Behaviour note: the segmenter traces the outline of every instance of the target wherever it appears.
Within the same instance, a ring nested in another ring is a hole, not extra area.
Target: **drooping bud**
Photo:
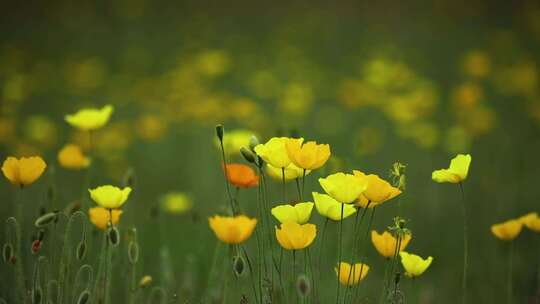
[[[79,242],[79,243],[76,250],[76,257],[78,261],[82,261],[85,258],[87,250],[87,245],[85,240],[83,240]]]
[[[147,275],[146,275],[142,277],[139,282],[139,288],[144,288],[148,286],[152,283],[153,279],[151,276]]]
[[[128,256],[129,262],[133,265],[137,263],[138,262],[139,254],[139,247],[137,242],[135,241],[130,241],[129,245],[128,246]]]
[[[243,275],[245,270],[245,262],[242,256],[236,256],[234,257],[233,258],[233,270],[236,276],[239,277]]]
[[[11,262],[12,259],[14,255],[13,254],[13,247],[11,243],[5,243],[3,246],[3,259],[5,263]]]
[[[224,129],[223,125],[219,124],[217,125],[216,126],[216,135],[220,141],[221,143],[223,140],[224,133]]]
[[[77,304],[84,304],[88,303],[88,302],[90,298],[90,291],[88,290],[84,290],[79,296],[77,302]]]
[[[311,284],[310,280],[306,275],[302,274],[298,276],[296,284],[297,291],[300,296],[305,298],[306,297],[310,294],[311,290]]]
[[[256,159],[255,160],[255,156],[251,151],[244,147],[243,146],[240,150],[241,153],[245,160],[251,163],[255,163]]]
[[[35,222],[35,227],[40,228],[42,228],[53,222],[56,219],[57,215],[55,212],[48,212],[38,218]]]
[[[119,233],[118,229],[114,226],[108,229],[108,238],[111,245],[116,246],[119,244],[120,240]]]

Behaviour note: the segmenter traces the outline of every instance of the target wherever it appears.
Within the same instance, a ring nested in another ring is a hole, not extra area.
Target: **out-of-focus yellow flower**
[[[72,169],[76,170],[88,167],[90,163],[90,159],[86,157],[83,153],[82,149],[78,145],[72,144],[67,144],[59,151],[58,156],[58,160],[61,166],[68,169]]]
[[[136,129],[139,136],[143,139],[149,141],[156,141],[163,137],[163,136],[167,130],[167,123],[163,118],[156,115],[151,114],[149,115],[145,115],[139,118],[136,125]]]
[[[452,159],[450,165],[448,169],[443,169],[437,170],[432,172],[432,178],[435,182],[442,183],[446,182],[453,183],[459,183],[463,181],[467,178],[470,164],[471,162],[471,155],[458,154],[455,158]]]
[[[225,136],[223,138],[223,144],[225,152],[230,155],[239,154],[242,147],[249,147],[251,137],[255,135],[254,133],[248,130],[240,129],[232,130],[226,132]],[[215,138],[215,143],[218,148],[220,144],[219,139]]]
[[[461,111],[472,108],[472,107],[477,106],[482,99],[484,94],[481,86],[477,84],[473,83],[464,83],[459,86],[453,90],[452,94],[452,98],[453,102],[456,107],[456,110]]]
[[[90,195],[93,201],[101,207],[108,209],[116,209],[121,207],[127,200],[132,190],[130,187],[126,187],[123,189],[110,185],[105,185],[93,189],[89,189]]]
[[[420,256],[408,253],[404,251],[400,251],[401,262],[406,272],[405,273],[406,276],[412,278],[418,277],[424,273],[433,261],[433,259],[430,255],[427,259],[422,259]]]
[[[347,286],[352,286],[357,284],[364,279],[367,275],[369,271],[370,267],[366,264],[361,263],[357,263],[353,265],[342,261],[339,265],[334,268],[336,274],[341,284]]]
[[[285,144],[289,158],[293,164],[300,168],[310,170],[318,169],[324,165],[331,155],[330,148],[329,144],[318,144],[314,141],[310,141],[302,144],[302,140],[290,138],[286,140]]]
[[[66,115],[65,120],[71,125],[81,130],[88,131],[94,130],[98,129],[102,127],[108,122],[111,115],[114,109],[112,105],[107,105],[100,109],[88,108],[80,110],[74,114]]]
[[[342,173],[341,172],[330,175],[325,178],[319,178],[319,182],[322,187],[326,193],[341,203],[345,203],[347,204],[352,203],[367,189],[368,185],[366,180],[354,175]]]
[[[311,87],[303,84],[294,83],[287,86],[284,90],[283,97],[279,101],[279,106],[280,110],[284,112],[289,114],[300,115],[305,115],[309,112],[311,105],[313,102],[313,93]]]
[[[217,215],[209,218],[209,225],[215,234],[218,239],[223,242],[229,244],[238,244],[242,243],[248,239],[252,234],[254,230],[257,223],[257,220],[248,217],[244,215],[240,215],[233,217],[225,217]]]
[[[292,163],[284,169],[285,177],[285,182],[289,181],[302,177],[304,173],[302,172],[305,171]],[[266,171],[270,177],[271,177],[277,181],[282,181],[283,177],[283,173],[282,168],[277,168],[269,164],[266,164]],[[310,172],[311,174],[311,170],[306,170],[305,173],[306,177]]]
[[[139,282],[139,286],[140,288],[144,288],[148,286],[153,282],[153,278],[149,275],[146,275],[142,277]]]
[[[228,70],[230,61],[229,57],[225,51],[217,49],[213,50],[206,50],[199,54],[196,60],[197,67],[200,73],[206,76],[215,77],[223,74]]]
[[[343,219],[348,217],[357,212],[356,208],[351,204],[342,204],[330,196],[325,194],[321,194],[316,192],[311,192],[314,200],[315,206],[319,214],[332,220],[337,221],[341,221],[341,209],[343,206]]]
[[[17,185],[22,187],[34,183],[43,173],[47,165],[42,158],[38,156],[32,157],[22,157],[18,159],[14,157],[8,157],[3,163],[2,167],[2,171],[4,175],[12,184]]]
[[[286,137],[274,137],[264,144],[257,145],[254,149],[258,156],[259,156],[267,163],[277,168],[287,168],[291,162],[286,149],[285,144],[289,138]],[[303,141],[303,137],[299,139],[295,139],[301,142]]]
[[[489,58],[485,52],[478,50],[474,50],[467,53],[464,58],[463,63],[463,69],[464,73],[470,76],[481,78],[486,76],[489,74],[491,66]]]
[[[523,225],[522,221],[519,219],[512,219],[501,223],[492,225],[491,230],[492,234],[497,238],[504,241],[511,241],[515,239],[520,233],[522,229]]]
[[[50,147],[55,145],[57,138],[57,129],[55,123],[51,119],[46,116],[40,115],[32,115],[25,121],[24,128],[24,133],[25,137],[29,139],[46,147]]]
[[[540,233],[540,218],[536,212],[531,212],[519,218],[519,221],[529,229]]]
[[[401,194],[401,190],[392,186],[391,184],[384,180],[379,177],[378,175],[372,174],[367,175],[362,172],[358,170],[354,170],[353,172],[355,176],[367,181],[367,188],[359,197],[357,203],[360,207],[365,208],[367,207],[372,208]]]
[[[120,215],[124,212],[121,210],[115,209],[111,210],[100,207],[95,207],[93,208],[89,208],[88,212],[90,221],[93,224],[99,229],[104,230],[108,227],[108,224],[111,219],[111,212],[112,214],[112,225],[117,225],[120,219]]]
[[[276,227],[275,228],[276,237],[279,243],[284,249],[289,250],[298,250],[303,249],[309,246],[314,240],[316,236],[316,226],[313,224],[305,224],[301,225],[295,222],[286,222],[281,224],[280,228]]]
[[[180,192],[170,192],[161,197],[160,202],[162,209],[169,213],[174,214],[182,214],[188,211],[193,207],[193,203],[191,199],[187,194]]]
[[[371,239],[374,246],[379,253],[381,255],[386,258],[391,258],[394,256],[396,249],[398,240],[390,232],[385,231],[381,234],[374,230],[371,233]],[[400,241],[400,247],[399,251],[403,251],[407,246],[412,238],[410,234],[406,234]]]
[[[313,202],[303,202],[293,205],[280,205],[272,208],[271,212],[277,220],[281,223],[290,222],[294,222],[300,224],[304,224],[309,221],[314,204]]]

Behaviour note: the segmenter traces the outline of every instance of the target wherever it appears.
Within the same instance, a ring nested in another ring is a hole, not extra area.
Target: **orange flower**
[[[253,187],[257,186],[259,181],[259,177],[251,167],[243,164],[231,163],[224,166],[224,171],[226,166],[226,172],[228,181],[233,185],[239,188],[246,188]]]

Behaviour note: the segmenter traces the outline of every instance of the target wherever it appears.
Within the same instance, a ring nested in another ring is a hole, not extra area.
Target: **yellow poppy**
[[[329,158],[331,154],[330,150],[330,146],[327,144],[318,144],[314,141],[310,141],[302,144],[302,139],[298,139],[288,138],[285,143],[286,149],[290,160],[298,167],[303,169],[312,170],[317,169],[323,166]]]
[[[346,203],[346,204],[354,202],[367,188],[368,185],[366,180],[351,174],[340,173],[336,173],[323,178],[319,178],[319,182],[322,187],[326,193],[341,203]]]
[[[540,218],[536,212],[532,212],[523,216],[519,219],[522,224],[526,226],[529,229],[533,231],[538,232],[540,233]]]
[[[288,139],[287,137],[274,137],[264,144],[257,145],[254,149],[257,155],[261,157],[265,162],[277,168],[287,168],[291,162],[286,149],[285,144]],[[304,139],[294,139],[301,142]]]
[[[463,181],[467,178],[470,164],[472,159],[470,154],[466,155],[460,154],[451,160],[450,165],[448,169],[443,169],[437,170],[432,172],[432,178],[435,182],[442,183],[446,182],[451,183],[459,183]]]
[[[178,192],[171,192],[166,194],[162,197],[160,202],[162,209],[169,213],[174,214],[180,214],[184,213],[188,211],[193,207],[193,203],[190,197],[184,193]]]
[[[367,275],[369,271],[370,267],[366,264],[360,263],[356,263],[353,265],[342,261],[339,265],[334,268],[336,274],[341,284],[347,286],[352,286],[357,284],[364,279]]]
[[[209,225],[215,234],[218,239],[223,242],[229,244],[238,244],[242,243],[248,239],[252,234],[254,230],[257,223],[257,220],[248,217],[244,215],[240,215],[233,217],[225,217],[217,215],[209,218]]]
[[[88,212],[90,221],[93,224],[99,229],[104,230],[108,227],[108,224],[111,219],[111,212],[112,214],[112,224],[117,225],[120,219],[120,215],[124,211],[115,209],[111,210],[100,207],[95,207],[93,208],[89,208]]]
[[[300,224],[304,224],[309,221],[314,204],[313,202],[303,202],[293,205],[280,205],[272,208],[271,212],[277,220],[281,223],[290,222],[294,222]]]
[[[379,253],[381,255],[386,258],[390,258],[394,256],[398,240],[389,232],[385,231],[381,234],[374,230],[371,233],[371,239],[374,246]],[[407,246],[412,238],[410,234],[407,234],[401,239],[400,244],[400,251],[404,251]]]
[[[129,196],[132,190],[130,187],[126,187],[123,189],[110,185],[105,185],[93,189],[89,189],[90,195],[93,201],[101,207],[108,209],[116,209],[121,207],[125,203]]]
[[[520,233],[524,224],[518,219],[512,219],[499,224],[495,224],[491,226],[491,231],[494,236],[499,239],[505,241],[511,241],[515,239]]]
[[[279,243],[284,249],[289,250],[296,250],[303,249],[309,246],[314,240],[316,236],[316,226],[313,224],[305,224],[301,225],[297,223],[293,222],[286,222],[281,224],[280,228],[276,227],[275,228],[276,237]]]
[[[378,175],[372,174],[367,175],[360,171],[354,170],[354,175],[366,180],[368,185],[366,190],[358,197],[357,203],[360,207],[364,208],[368,207],[369,202],[369,208],[372,208],[401,194],[401,190],[393,186],[385,180],[381,179]]]
[[[82,149],[77,145],[71,144],[67,144],[59,151],[58,156],[58,160],[61,166],[68,169],[72,169],[76,170],[88,167],[90,163],[90,159],[84,155]]]
[[[47,166],[43,159],[37,155],[33,157],[22,157],[18,159],[14,157],[8,157],[3,163],[2,167],[2,171],[4,175],[12,184],[20,186],[24,186],[29,185],[33,183],[42,175],[44,171]]]
[[[343,205],[343,219],[344,219],[356,213],[357,209],[351,204],[342,204],[337,201],[328,195],[315,192],[311,192],[314,200],[315,206],[319,214],[328,218],[335,221],[341,221],[341,209]]]
[[[405,271],[405,275],[411,278],[417,277],[423,274],[431,264],[433,259],[430,255],[426,260],[417,255],[411,254],[404,251],[400,252],[401,262]]]
[[[304,170],[298,167],[292,163],[290,163],[285,169],[284,167],[285,178],[285,182],[290,181],[299,178],[303,177],[304,173]],[[282,168],[277,168],[269,164],[266,164],[266,171],[270,177],[271,177],[277,181],[282,181],[283,179],[283,173]],[[311,174],[311,170],[306,170],[305,173],[306,177],[310,172]]]
[[[92,108],[86,108],[79,111],[73,114],[66,115],[65,118],[66,122],[72,126],[84,131],[89,131],[98,129],[104,126],[108,121],[113,112],[114,109],[112,105],[107,105],[100,109]]]

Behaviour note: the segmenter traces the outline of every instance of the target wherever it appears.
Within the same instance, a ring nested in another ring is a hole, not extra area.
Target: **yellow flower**
[[[281,228],[275,227],[276,237],[279,243],[284,249],[289,250],[296,250],[303,249],[309,246],[314,240],[316,236],[316,226],[313,224],[305,224],[301,225],[297,223],[293,222],[286,222],[281,224]]]
[[[329,158],[331,154],[330,150],[330,146],[327,144],[318,144],[314,141],[310,141],[302,144],[303,139],[298,139],[288,138],[285,143],[285,144],[289,159],[298,167],[303,169],[312,170],[317,169],[323,166]]]
[[[303,203],[298,203],[293,206],[291,205],[280,205],[272,208],[271,212],[274,217],[281,223],[290,222],[294,222],[300,224],[304,224],[308,222],[310,218],[314,203],[312,202],[301,202]]]
[[[83,153],[82,149],[77,145],[71,144],[67,144],[59,151],[58,156],[58,160],[61,166],[68,169],[72,169],[76,170],[88,167],[90,163],[90,159],[86,157]]]
[[[142,277],[139,282],[139,286],[140,288],[144,288],[148,286],[153,282],[153,278],[149,275],[146,275]]]
[[[328,195],[315,192],[311,192],[315,203],[315,206],[319,214],[328,218],[335,221],[341,221],[341,209],[342,205],[343,205],[343,219],[348,217],[357,212],[356,208],[351,204],[342,204],[340,203]]]
[[[123,189],[110,185],[105,185],[93,189],[89,189],[89,192],[92,199],[95,202],[101,207],[108,209],[116,209],[121,207],[127,200],[132,189],[130,187],[126,187]]]
[[[303,175],[304,170],[298,167],[292,163],[291,163],[284,169],[285,177],[285,182],[290,181],[303,176]],[[271,177],[277,181],[282,181],[283,179],[283,175],[282,168],[277,168],[269,164],[266,164],[266,171],[270,177]],[[305,175],[307,176],[310,172],[311,174],[311,170],[306,170]]]
[[[357,176],[367,181],[367,188],[359,197],[357,203],[360,207],[364,208],[368,207],[368,201],[369,203],[369,208],[372,208],[401,194],[401,190],[393,186],[389,183],[378,176],[374,174],[367,175],[360,171],[354,170],[353,172],[355,176]]]
[[[113,111],[113,105],[107,105],[100,109],[88,108],[80,110],[74,114],[66,115],[65,118],[66,122],[75,127],[84,131],[96,130],[104,126],[108,121]]]
[[[239,244],[247,240],[252,234],[254,230],[257,223],[256,219],[249,218],[244,215],[240,215],[233,217],[225,217],[217,215],[209,218],[209,225],[215,234],[218,239],[225,243],[230,244]]]
[[[242,147],[249,147],[251,137],[255,135],[254,133],[248,130],[237,129],[235,130],[231,130],[226,132],[225,136],[223,137],[223,141],[224,149],[226,153],[231,155],[235,154],[239,154]],[[219,148],[220,142],[219,144],[219,139],[215,138],[215,143]]]
[[[266,143],[257,145],[254,149],[257,155],[261,157],[265,162],[277,168],[287,168],[291,162],[289,158],[285,144],[288,138],[284,137],[273,137]],[[294,139],[301,142],[304,139]]]
[[[366,190],[368,185],[366,180],[360,178],[351,174],[340,173],[336,173],[324,178],[319,178],[319,182],[322,187],[325,191],[328,194],[339,202],[348,204],[353,202]]]
[[[405,275],[411,278],[415,278],[421,275],[425,272],[434,259],[430,256],[426,259],[422,259],[420,256],[412,254],[403,251],[400,252],[401,262],[405,271]]]
[[[18,159],[14,157],[8,157],[3,163],[2,167],[2,171],[4,175],[11,183],[15,185],[24,186],[29,185],[35,182],[43,173],[47,165],[42,158],[38,156],[32,157],[22,157]]]
[[[364,279],[367,275],[369,271],[370,267],[366,264],[361,263],[357,263],[352,266],[351,264],[345,262],[341,262],[338,266],[335,267],[335,272],[341,284],[347,286],[352,286],[357,284]]]
[[[512,219],[499,224],[495,224],[491,226],[491,231],[494,236],[501,240],[506,241],[511,241],[515,239],[520,233],[524,224],[518,219]]]
[[[386,258],[390,258],[394,256],[397,244],[398,239],[390,233],[385,231],[381,234],[374,230],[371,233],[371,239],[374,246],[379,253],[381,255]],[[410,234],[406,234],[400,242],[400,251],[404,251],[412,238]]]
[[[467,154],[467,155],[460,154],[451,160],[450,167],[447,169],[443,169],[437,170],[432,172],[432,178],[435,182],[442,183],[446,182],[453,183],[459,183],[463,181],[467,178],[470,164],[471,162],[471,155]]]
[[[112,224],[117,225],[120,219],[120,215],[124,211],[115,209],[113,210],[109,210],[104,208],[98,207],[93,208],[89,208],[88,212],[90,221],[93,224],[99,229],[104,230],[108,227],[108,224],[111,218],[111,212],[112,214]]]
[[[161,207],[167,212],[174,214],[180,214],[184,213],[188,211],[192,208],[193,204],[189,196],[184,193],[178,192],[172,192],[164,195],[161,199]]]
[[[524,225],[529,229],[540,233],[540,218],[536,212],[531,212],[519,218],[520,222]]]

